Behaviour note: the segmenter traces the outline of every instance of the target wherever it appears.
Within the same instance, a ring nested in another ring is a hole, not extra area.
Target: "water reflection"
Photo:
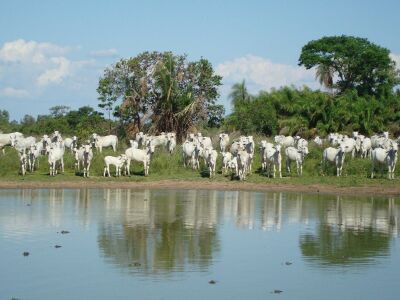
[[[374,264],[382,257],[389,256],[392,248],[392,241],[399,236],[399,218],[400,200],[396,198],[352,197],[330,196],[273,192],[261,193],[242,191],[169,190],[88,189],[64,190],[60,189],[42,190],[0,190],[0,242],[4,239],[23,240],[45,230],[64,229],[61,227],[74,221],[85,232],[94,227],[98,246],[103,260],[123,270],[145,274],[166,274],[191,270],[206,271],[215,262],[222,259],[222,246],[227,233],[226,228],[234,228],[229,234],[234,235],[236,229],[245,230],[264,230],[263,237],[268,237],[269,232],[287,232],[291,228],[296,228],[296,232],[292,232],[291,236],[300,246],[292,252],[300,251],[305,261],[317,267],[336,266],[351,266],[359,264]],[[15,199],[9,204],[6,199]],[[286,241],[281,240],[283,248]]]

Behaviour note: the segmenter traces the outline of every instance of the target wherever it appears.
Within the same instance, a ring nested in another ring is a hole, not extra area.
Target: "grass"
[[[115,169],[111,168],[112,178],[103,178],[103,158],[107,155],[116,155],[112,150],[104,149],[102,154],[95,151],[89,179],[84,179],[81,172],[75,172],[73,154],[67,150],[64,158],[65,172],[54,177],[49,176],[49,169],[46,157],[40,157],[40,167],[32,173],[28,172],[26,176],[19,175],[19,163],[17,151],[7,147],[5,155],[0,155],[0,180],[15,181],[32,181],[51,182],[78,181],[86,180],[103,182],[114,181],[150,182],[168,179],[207,182],[213,181],[218,182],[228,182],[236,179],[229,175],[221,175],[221,155],[218,160],[216,177],[208,179],[208,170],[203,166],[200,171],[189,168],[184,168],[179,146],[176,151],[171,155],[162,149],[157,149],[151,162],[149,176],[144,178],[143,166],[133,162],[131,166],[131,177],[124,176],[120,178],[115,177]],[[387,170],[382,175],[377,171],[375,179],[370,179],[371,160],[358,158],[352,159],[350,155],[346,156],[342,177],[336,177],[334,165],[330,166],[325,170],[321,170],[322,149],[316,146],[310,145],[310,153],[306,158],[303,168],[303,176],[296,175],[296,165],[292,164],[292,173],[288,174],[286,170],[285,158],[282,159],[282,172],[283,178],[270,178],[261,172],[260,156],[257,150],[253,164],[253,173],[247,177],[246,182],[259,183],[302,185],[320,184],[341,187],[379,186],[384,187],[395,187],[400,185],[400,169],[398,165],[395,174],[395,180],[387,180]],[[119,149],[118,153],[123,153],[124,149]]]

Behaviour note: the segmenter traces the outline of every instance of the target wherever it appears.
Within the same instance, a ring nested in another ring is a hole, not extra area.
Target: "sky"
[[[203,57],[209,60],[217,73],[223,76],[223,85],[220,89],[219,102],[230,112],[229,92],[232,85],[244,79],[251,93],[287,85],[301,86],[306,85],[316,89],[320,88],[312,70],[307,70],[297,65],[302,46],[311,40],[332,35],[350,35],[363,37],[390,50],[393,59],[400,64],[400,1],[339,0],[335,1],[286,1],[282,0],[238,1],[234,0],[226,1],[210,0],[194,1],[104,1],[100,0],[36,1],[0,0],[0,109],[9,111],[11,119],[20,120],[27,114],[35,116],[48,113],[51,106],[66,105],[74,109],[87,105],[97,108],[97,83],[105,68],[122,58],[133,57],[144,51],[172,51],[177,54],[187,54],[190,61]]]

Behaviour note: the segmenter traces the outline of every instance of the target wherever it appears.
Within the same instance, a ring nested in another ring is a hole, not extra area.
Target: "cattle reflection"
[[[368,264],[374,262],[374,258],[378,256],[385,256],[389,255],[390,249],[390,243],[393,236],[398,236],[399,232],[398,219],[399,211],[399,207],[394,198],[384,199],[380,198],[358,199],[337,196],[336,199],[327,200],[319,202],[316,213],[316,218],[318,222],[314,233],[303,234],[300,239],[300,247],[303,255],[310,260],[319,264],[328,265],[335,265],[339,264],[346,265],[356,263]]]

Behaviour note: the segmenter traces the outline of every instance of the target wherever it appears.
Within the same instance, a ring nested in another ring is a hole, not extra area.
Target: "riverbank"
[[[91,179],[84,179],[77,181],[35,181],[37,180],[0,181],[0,189],[30,189],[53,188],[59,189],[64,188],[72,189],[91,188],[105,188],[152,189],[202,189],[225,190],[262,191],[276,191],[293,192],[316,193],[330,194],[353,195],[377,195],[400,196],[400,185],[390,186],[385,185],[347,186],[340,186],[329,184],[301,184],[288,182],[270,183],[232,182],[223,182],[208,180],[184,180],[180,179],[176,180],[134,181],[114,180],[110,181]]]

